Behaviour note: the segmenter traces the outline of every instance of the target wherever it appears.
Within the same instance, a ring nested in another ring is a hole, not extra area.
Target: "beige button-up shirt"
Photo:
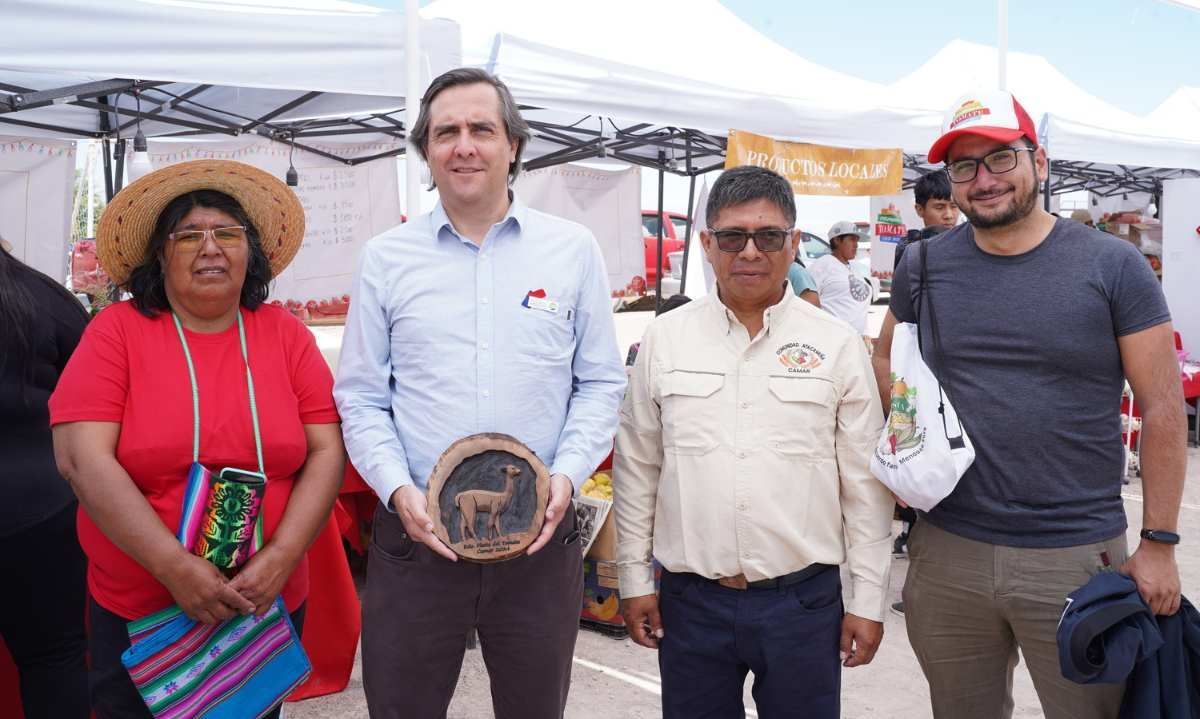
[[[891,494],[870,474],[869,459],[884,423],[872,368],[861,337],[849,325],[795,297],[789,287],[781,301],[765,312],[763,330],[754,339],[714,293],[656,319],[646,331],[621,410],[613,473],[621,595],[631,597],[654,593],[651,554],[669,571],[695,573],[712,579],[743,574],[749,582],[782,576],[815,563],[848,564],[852,585],[846,611],[867,619],[882,620],[890,564]]]

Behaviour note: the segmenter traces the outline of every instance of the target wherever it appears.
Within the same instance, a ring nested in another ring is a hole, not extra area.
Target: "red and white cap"
[[[1025,136],[1036,147],[1038,143],[1035,126],[1029,115],[1010,92],[998,90],[971,93],[962,96],[945,115],[942,127],[942,134],[931,147],[927,155],[929,163],[942,163],[950,146],[959,136],[967,134],[979,135],[1004,143],[1008,143]]]

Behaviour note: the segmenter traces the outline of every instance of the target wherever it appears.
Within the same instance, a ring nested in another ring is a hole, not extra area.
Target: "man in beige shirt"
[[[646,331],[621,411],[613,474],[623,614],[635,642],[659,650],[664,719],[742,718],[745,673],[754,671],[754,697],[760,717],[838,717],[840,708],[840,666],[869,664],[882,638],[893,498],[869,472],[869,456],[884,423],[869,359],[859,336],[849,325],[795,297],[785,281],[799,241],[793,193],[787,180],[763,168],[741,167],[723,173],[710,191],[702,242],[717,279],[717,292],[657,319]],[[844,611],[838,566],[847,562],[853,593]],[[651,555],[662,564],[661,590],[656,597]]]

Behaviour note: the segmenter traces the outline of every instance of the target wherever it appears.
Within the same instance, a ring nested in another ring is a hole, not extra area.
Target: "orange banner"
[[[901,151],[897,149],[851,149],[784,141],[743,131],[729,130],[725,169],[746,165],[764,167],[779,173],[790,181],[796,195],[885,195],[901,192],[903,164]]]

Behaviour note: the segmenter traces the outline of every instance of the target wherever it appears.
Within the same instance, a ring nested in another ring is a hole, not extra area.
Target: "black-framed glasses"
[[[219,247],[229,249],[240,247],[247,239],[246,226],[231,226],[204,230],[190,230],[175,232],[168,234],[168,238],[175,242],[178,249],[184,251],[197,251],[203,244],[207,236],[211,235]]]
[[[737,253],[742,251],[752,238],[756,247],[761,252],[772,252],[782,250],[790,234],[789,230],[770,228],[750,232],[734,229],[720,230],[709,227],[709,231],[715,239],[718,247],[722,252]]]
[[[959,183],[969,182],[975,179],[978,173],[978,168],[981,162],[991,174],[1001,174],[1013,170],[1017,165],[1018,152],[1035,152],[1035,148],[1018,148],[1006,147],[988,154],[981,159],[973,158],[964,158],[946,164],[946,172],[952,182]]]

